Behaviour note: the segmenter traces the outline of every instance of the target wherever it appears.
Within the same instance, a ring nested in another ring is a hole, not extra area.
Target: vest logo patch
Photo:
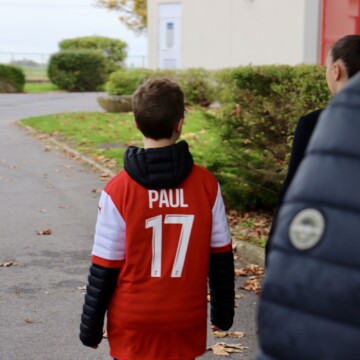
[[[325,230],[325,221],[324,217],[321,212],[317,210],[312,208],[307,208],[309,209],[304,209],[297,213],[297,214],[293,219],[290,225],[289,230],[289,237],[290,241],[295,248],[299,250],[307,250],[312,248],[319,243]]]

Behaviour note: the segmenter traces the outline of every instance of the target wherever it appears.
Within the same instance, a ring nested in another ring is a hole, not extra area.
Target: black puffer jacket
[[[276,228],[274,232],[269,257],[269,263],[259,309],[260,353],[257,360],[356,360],[360,358],[360,156],[360,74],[332,100],[329,106],[322,114],[305,156],[285,197],[284,203],[280,209]]]
[[[166,147],[150,149],[142,149],[134,147],[129,147],[124,156],[124,167],[129,176],[144,187],[151,189],[162,189],[173,188],[181,184],[190,173],[193,167],[193,160],[188,148],[188,144],[183,140],[174,145]],[[95,346],[101,342],[105,313],[115,288],[120,269],[109,269],[93,264],[90,268],[87,290],[80,329],[80,338],[85,346]],[[233,322],[234,312],[234,266],[232,250],[231,252],[210,255],[209,281],[211,296],[211,320],[213,324],[224,330],[230,328]]]

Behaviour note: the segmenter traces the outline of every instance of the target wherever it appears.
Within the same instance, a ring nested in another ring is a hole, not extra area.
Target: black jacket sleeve
[[[80,333],[80,341],[86,346],[92,347],[97,345],[101,342],[103,335],[103,331],[104,319],[107,308],[117,284],[117,279],[120,272],[120,269],[107,268],[92,264],[89,271],[88,284],[86,289],[85,302],[81,318]]]
[[[209,278],[210,298],[211,312],[210,316],[212,324],[223,330],[227,330],[231,327],[233,323],[235,303],[234,276],[234,260],[232,250],[224,253],[215,253],[210,255]]]
[[[321,113],[323,109],[318,109],[300,118],[295,130],[288,170],[286,177],[279,191],[276,209],[274,213],[273,220],[268,239],[266,245],[266,260],[268,255],[271,242],[271,237],[275,227],[278,210],[282,204],[286,193],[302,160],[304,158],[306,149],[313,133]]]

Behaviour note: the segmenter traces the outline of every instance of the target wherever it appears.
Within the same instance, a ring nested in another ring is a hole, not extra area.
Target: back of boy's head
[[[330,52],[333,62],[334,62],[340,59],[344,64],[347,72],[348,78],[350,78],[358,72],[360,71],[360,35],[355,34],[345,36],[340,39],[330,48]]]
[[[170,139],[179,120],[184,118],[184,95],[179,85],[169,79],[163,78],[156,78],[147,81],[138,88],[133,97],[133,109],[136,122],[139,129],[145,137],[156,140],[163,139]]]

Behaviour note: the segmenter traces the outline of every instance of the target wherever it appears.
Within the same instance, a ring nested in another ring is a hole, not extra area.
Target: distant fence
[[[24,71],[26,75],[27,80],[46,81],[47,79],[47,73],[46,73],[48,62],[50,58],[51,54],[47,53],[40,53],[18,52],[0,52],[0,63],[5,64],[12,64],[21,67]],[[131,55],[126,58],[125,63],[126,68],[136,68],[140,67],[143,68],[147,66],[147,56],[143,55]]]

